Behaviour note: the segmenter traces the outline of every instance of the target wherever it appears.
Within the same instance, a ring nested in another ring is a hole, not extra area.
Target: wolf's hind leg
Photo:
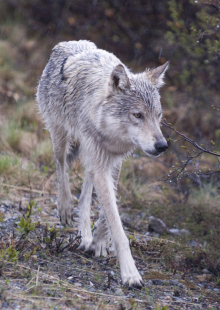
[[[90,217],[91,204],[93,187],[93,174],[88,171],[85,171],[84,180],[80,197],[78,205],[79,209],[79,235],[82,237],[81,242],[79,248],[83,250],[88,251],[92,240],[91,224]]]
[[[50,130],[54,153],[57,161],[57,166],[58,188],[58,210],[60,217],[61,222],[63,225],[67,224],[71,224],[73,217],[74,206],[69,183],[69,177],[68,173],[69,169],[69,165],[67,163],[67,157],[69,145],[68,136],[67,132],[65,131],[63,127],[57,127]]]
[[[67,163],[69,167],[70,170],[71,166],[72,162],[78,158],[79,154],[79,143],[74,143],[73,140],[71,144],[70,142],[70,146],[66,157]]]
[[[93,239],[89,249],[90,251],[94,252],[95,256],[97,257],[102,255],[103,257],[107,256],[109,248],[110,233],[106,220],[105,215],[103,210],[101,209],[99,214],[99,218],[97,222],[95,224],[95,229],[93,235]]]
[[[101,208],[98,221],[95,224],[95,230],[93,234],[93,239],[89,250],[93,251],[96,257],[97,256],[107,256],[107,255],[109,251],[109,242],[111,238],[111,234],[109,229],[108,226],[103,208]],[[120,162],[112,172],[112,176],[114,181],[114,185],[116,189],[118,184],[121,168],[121,164]],[[115,250],[114,249],[114,243],[111,248],[111,251]],[[113,242],[113,240],[110,241]]]

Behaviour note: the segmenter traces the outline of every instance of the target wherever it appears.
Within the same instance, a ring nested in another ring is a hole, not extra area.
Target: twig
[[[38,268],[36,278],[36,288],[38,285],[39,275],[40,267],[39,265]]]
[[[183,139],[191,144],[201,151],[205,153],[206,153],[216,156],[220,157],[220,154],[215,152],[213,152],[202,147],[196,143],[196,142],[189,138],[185,135],[176,130],[171,124],[167,123],[167,121],[165,120],[161,122],[162,124],[175,132],[183,138]],[[201,155],[201,153],[198,154]]]
[[[39,193],[42,194],[42,193],[46,194],[50,193],[51,194],[57,194],[57,192],[51,192],[48,190],[46,190],[42,191],[44,190],[31,189],[27,187],[21,187],[12,185],[5,183],[1,183],[0,185],[7,187],[16,189],[17,190],[27,191],[30,192],[30,191],[35,193]]]
[[[29,282],[28,282],[26,286],[29,286],[32,281],[37,277],[35,275],[34,278],[33,276]]]
[[[143,237],[147,239],[149,238],[150,239],[154,239],[158,240],[162,242],[162,241],[165,242],[169,242],[175,244],[180,245],[179,243],[171,240],[161,238],[157,237],[149,236],[136,233],[135,232],[134,236],[138,236]],[[131,232],[127,231],[130,235],[134,233],[132,232]],[[144,241],[146,242],[145,239]]]
[[[219,163],[219,161],[220,153],[214,152],[200,145],[196,142],[182,133],[175,129],[172,125],[172,124],[168,123],[166,119],[162,120],[162,124],[173,131],[178,135],[185,141],[189,143],[194,146],[197,150],[191,150],[187,147],[185,146],[181,146],[187,150],[187,159],[177,166],[167,177],[167,178],[163,179],[163,181],[168,181],[172,182],[172,180],[176,180],[180,179],[184,177],[190,177],[189,173],[186,172],[186,168],[188,164],[192,163],[195,164],[194,159],[196,158],[200,158],[203,153],[209,154],[216,157],[217,162]],[[198,170],[198,166],[194,173],[195,173],[197,177],[201,175],[202,176],[206,176],[210,177],[212,174],[220,172],[220,166],[219,166],[213,170],[205,168],[204,171],[202,171]]]
[[[52,173],[50,177],[48,178],[43,187],[43,191],[45,191],[47,187],[55,173],[56,172]],[[43,203],[44,204],[46,196],[45,198],[44,196]]]
[[[59,193],[54,191],[52,192],[49,190],[39,190],[26,187],[21,187],[13,185],[12,185],[5,183],[0,183],[0,185],[7,187],[16,189],[17,190],[27,191],[30,192],[42,194],[52,194],[56,195]],[[78,198],[74,195],[72,195],[73,198],[77,201],[78,201]]]

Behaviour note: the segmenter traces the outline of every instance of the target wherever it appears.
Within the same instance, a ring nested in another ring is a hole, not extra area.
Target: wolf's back
[[[66,56],[64,57],[73,56],[82,52],[92,50],[97,49],[96,45],[93,43],[85,40],[82,40],[78,41],[74,41],[62,42],[56,45],[53,49],[52,57],[54,56],[56,57],[60,55],[61,55],[63,59],[64,54]]]
[[[60,121],[60,123],[70,119],[79,118],[80,112],[89,108],[96,111],[96,107],[107,97],[109,81],[111,74],[114,68],[122,62],[114,55],[101,49],[98,49],[94,43],[84,40],[76,41],[62,42],[56,45],[53,50],[46,66],[40,79],[37,92],[37,99],[39,108],[46,124],[51,123],[54,119],[54,123]],[[90,109],[90,114],[94,113]]]
[[[66,89],[66,84],[62,83],[63,73],[63,69],[68,58],[76,56],[85,52],[93,51],[97,49],[96,45],[94,43],[84,40],[78,41],[62,42],[56,45],[53,49],[51,55],[47,64],[40,79],[37,92],[37,99],[40,110],[43,116],[45,113],[49,112],[49,108],[51,104],[55,104],[53,97],[58,101],[62,102]]]

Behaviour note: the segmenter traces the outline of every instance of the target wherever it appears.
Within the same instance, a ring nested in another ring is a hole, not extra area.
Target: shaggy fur
[[[160,130],[160,124],[162,112],[158,90],[163,83],[164,74],[168,67],[167,63],[155,69],[136,74],[131,73],[121,61],[112,54],[97,48],[93,43],[86,41],[72,41],[60,43],[56,45],[44,70],[38,86],[37,97],[39,108],[52,139],[54,153],[57,161],[57,172],[59,184],[58,208],[62,224],[71,224],[73,216],[73,201],[70,190],[68,172],[71,161],[79,157],[85,168],[85,176],[79,203],[79,233],[82,238],[80,248],[86,251],[93,250],[97,256],[102,255],[107,255],[110,235],[120,263],[122,282],[128,282],[130,286],[142,287],[143,282],[132,257],[128,240],[124,232],[116,203],[115,191],[120,173],[122,160],[136,148],[141,148],[149,157],[158,157],[167,147],[167,143]],[[98,196],[101,204],[100,216],[94,233],[92,236],[90,221],[90,209],[93,186]]]

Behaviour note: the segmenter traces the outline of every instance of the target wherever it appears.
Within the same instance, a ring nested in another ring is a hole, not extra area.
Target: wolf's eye
[[[142,114],[140,113],[134,113],[133,115],[137,118],[141,118]]]

